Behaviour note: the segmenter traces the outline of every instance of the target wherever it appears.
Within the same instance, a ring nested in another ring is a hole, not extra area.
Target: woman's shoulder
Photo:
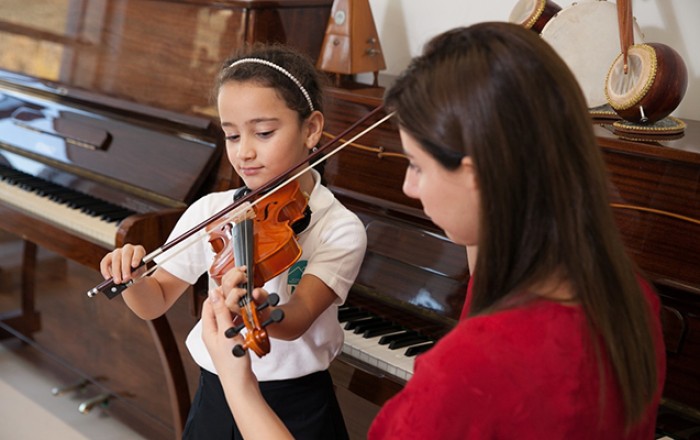
[[[507,370],[509,366],[524,365],[531,361],[536,364],[538,360],[549,355],[548,351],[553,345],[560,344],[574,355],[582,352],[581,339],[582,329],[585,329],[585,316],[580,307],[563,305],[548,301],[541,300],[524,306],[465,319],[459,322],[455,328],[442,338],[428,354],[437,358],[436,364],[452,364],[456,369],[460,365],[480,365],[479,369],[484,375]]]

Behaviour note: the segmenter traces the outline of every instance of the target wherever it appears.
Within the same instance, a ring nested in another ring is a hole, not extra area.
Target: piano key
[[[392,322],[385,320],[381,320],[383,321],[364,323],[360,323],[354,328],[354,333],[360,334],[364,334],[366,330],[379,329],[385,329],[394,326]]]
[[[407,349],[404,353],[405,355],[410,357],[413,356],[423,353],[431,348],[435,345],[435,344],[434,340],[430,342],[425,344],[419,345],[415,345],[408,348]]]
[[[368,329],[362,335],[363,337],[368,338],[398,333],[399,332],[403,333],[408,330],[403,327],[399,325],[395,324],[389,327]]]
[[[407,330],[406,332],[393,334],[391,335],[383,336],[380,338],[378,343],[381,345],[388,345],[393,341],[401,338],[417,336],[420,334],[413,330]]]
[[[339,309],[338,316],[339,322],[345,322],[354,319],[371,316],[368,312],[360,310],[356,308],[349,309]]]
[[[345,323],[344,330],[353,330],[359,325],[365,323],[380,322],[381,318],[374,316],[366,316],[368,317],[357,318],[359,319],[350,320]]]
[[[345,340],[343,348],[344,353],[390,374],[405,380],[409,380],[413,373],[413,367],[416,355],[428,349],[436,342],[425,337],[416,331],[407,329],[386,319],[354,307],[350,310],[349,306],[344,313],[360,313],[365,317],[351,321],[347,321],[345,327]],[[392,342],[402,346],[389,348]],[[357,327],[361,327],[364,331],[356,332]],[[406,346],[407,350],[397,350]],[[339,315],[344,310],[339,308]]]
[[[388,344],[388,348],[393,350],[419,344],[430,341],[430,339],[422,336],[411,336],[409,337],[405,337],[399,338],[394,340]]]
[[[31,191],[23,189],[9,182],[3,178],[0,182],[0,200],[17,210],[67,230],[76,235],[110,249],[114,248],[118,224],[114,222],[109,222],[83,213],[64,204],[55,202],[48,198]]]
[[[390,350],[385,346],[378,344],[378,338],[365,338],[350,331],[345,331],[345,342],[343,348],[344,353],[354,358],[373,366],[394,376],[407,380],[412,376],[415,357],[405,356],[404,352],[399,350]]]

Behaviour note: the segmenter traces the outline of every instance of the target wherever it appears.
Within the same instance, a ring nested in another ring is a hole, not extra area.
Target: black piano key
[[[339,322],[345,322],[354,319],[372,316],[369,312],[356,308],[352,308],[340,309],[339,308],[338,315]]]
[[[104,214],[100,217],[104,220],[112,222],[118,222],[127,217],[131,215],[135,214],[135,212],[130,210],[122,209],[111,213]]]
[[[64,191],[55,193],[50,196],[49,195],[49,199],[55,202],[64,204],[74,199],[78,199],[86,196],[84,195],[73,192],[64,188]]]
[[[408,348],[407,349],[404,354],[406,356],[410,357],[415,356],[424,352],[428,350],[434,346],[436,342],[430,342],[430,343],[419,345],[412,346]]]
[[[101,218],[106,221],[117,222],[128,216],[135,214],[135,212],[78,191],[63,187],[60,185],[2,165],[0,165],[0,180],[19,187],[29,192],[32,192],[44,197],[56,203],[62,204],[92,216]]]
[[[385,345],[389,344],[394,341],[402,338],[419,336],[418,332],[412,330],[408,330],[405,332],[382,336],[378,342],[381,345]]]
[[[60,187],[56,186],[45,186],[47,187],[39,188],[35,191],[40,195],[47,197],[51,196],[55,194],[60,194],[64,189]]]
[[[397,339],[388,344],[388,348],[393,350],[395,349],[407,347],[430,341],[431,340],[427,338],[422,336],[414,336],[412,337],[408,337]]]
[[[82,208],[81,211],[96,217],[101,216],[107,213],[115,212],[115,207],[111,205],[104,202],[100,202],[95,204],[88,207]]]
[[[344,329],[347,330],[353,330],[355,329],[357,325],[365,323],[382,321],[382,318],[381,318],[374,316],[368,316],[370,317],[366,317],[348,321],[345,324]]]
[[[405,328],[399,325],[392,325],[389,327],[368,329],[362,334],[363,338],[367,338],[367,339],[379,336],[387,335],[399,332],[405,332],[406,330]]]
[[[355,334],[359,334],[363,333],[368,330],[373,329],[380,329],[390,327],[394,325],[392,322],[384,320],[375,322],[361,323],[356,326],[354,330],[353,330]]]

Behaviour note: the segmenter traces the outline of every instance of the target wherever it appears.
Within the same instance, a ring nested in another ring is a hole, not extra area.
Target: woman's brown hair
[[[449,31],[434,38],[385,95],[387,107],[395,111],[401,128],[413,136],[427,152],[448,169],[457,169],[463,156],[470,156],[475,166],[481,196],[479,252],[474,274],[471,316],[489,313],[521,301],[524,290],[558,273],[570,282],[585,313],[598,355],[603,351],[612,365],[622,395],[628,428],[640,420],[657,390],[656,358],[650,324],[650,311],[639,286],[634,265],[627,256],[608,201],[608,179],[602,156],[594,135],[585,100],[572,72],[554,51],[532,31],[510,23],[485,23]],[[599,362],[602,382],[603,367]]]

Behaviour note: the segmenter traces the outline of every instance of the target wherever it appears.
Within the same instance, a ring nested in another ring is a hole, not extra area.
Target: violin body
[[[253,207],[254,233],[253,246],[254,250],[253,259],[254,270],[253,287],[260,287],[290,267],[300,258],[302,250],[297,241],[292,226],[296,222],[304,218],[308,202],[307,198],[301,190],[297,181],[293,181],[277,191],[271,196]],[[229,244],[232,237],[231,224],[226,224],[209,232],[209,242],[216,256],[209,270],[210,275],[219,285],[222,276],[236,265],[232,249]]]

